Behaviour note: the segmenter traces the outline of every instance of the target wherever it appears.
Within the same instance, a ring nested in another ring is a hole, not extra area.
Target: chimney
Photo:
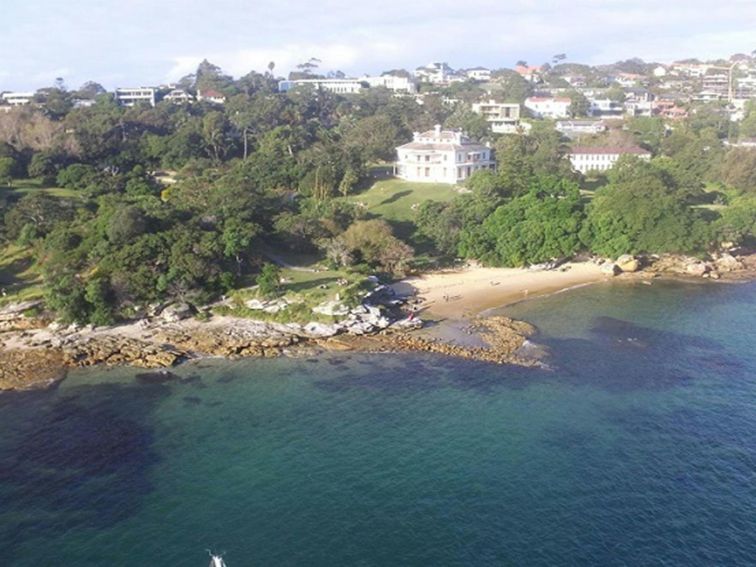
[[[436,124],[434,128],[435,134],[436,137],[440,137],[441,131],[441,126],[440,124]]]

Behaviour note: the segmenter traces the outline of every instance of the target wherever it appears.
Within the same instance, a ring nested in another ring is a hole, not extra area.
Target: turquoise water
[[[178,368],[176,379],[156,384],[137,378],[138,370],[78,371],[52,392],[0,396],[0,565],[171,565],[207,565],[206,547],[226,552],[228,566],[285,565],[754,565],[756,552],[756,285],[655,284],[651,285],[597,285],[510,307],[504,312],[533,321],[542,331],[537,340],[550,348],[552,371],[517,369],[421,355],[333,355],[293,360],[206,361]]]

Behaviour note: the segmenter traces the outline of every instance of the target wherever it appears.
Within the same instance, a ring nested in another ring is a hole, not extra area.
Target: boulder
[[[344,316],[350,313],[350,308],[340,301],[327,301],[316,306],[311,310],[315,313],[331,316]]]
[[[302,329],[306,336],[313,338],[321,338],[333,336],[339,332],[339,326],[324,324],[316,322],[308,322]]]
[[[620,270],[625,273],[630,273],[638,271],[640,264],[638,260],[633,255],[626,254],[619,257],[615,263]]]
[[[715,260],[714,263],[717,271],[722,272],[728,272],[737,271],[743,269],[743,263],[738,259],[731,254],[725,253]]]
[[[250,299],[245,302],[245,306],[249,309],[254,310],[262,310],[265,308],[266,304],[258,299]]]
[[[609,262],[605,262],[601,267],[601,272],[607,275],[615,276],[621,273],[622,270],[615,263]]]
[[[164,308],[161,314],[161,318],[166,322],[176,322],[192,316],[194,309],[187,303],[175,303],[169,305]]]
[[[699,261],[694,262],[686,263],[685,268],[685,272],[690,275],[702,277],[709,271],[709,266],[703,262]]]

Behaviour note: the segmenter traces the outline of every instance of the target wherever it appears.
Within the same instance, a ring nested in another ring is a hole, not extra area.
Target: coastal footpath
[[[622,257],[615,262],[603,261],[569,263],[537,270],[475,267],[437,272],[404,280],[387,289],[385,305],[375,302],[355,306],[334,323],[285,324],[226,315],[210,315],[204,320],[193,317],[190,310],[168,306],[155,316],[112,327],[63,326],[42,315],[29,315],[31,303],[9,305],[0,310],[0,390],[18,390],[49,387],[65,377],[67,369],[97,365],[125,365],[153,369],[168,368],[188,360],[206,357],[238,358],[243,357],[307,356],[327,350],[370,352],[421,351],[500,364],[514,364],[531,367],[540,365],[539,361],[519,354],[526,340],[537,332],[530,324],[505,317],[480,317],[484,310],[573,287],[608,280],[649,281],[658,277],[732,281],[752,278],[756,272],[756,255],[738,257],[725,253],[707,262],[694,258],[671,256],[646,258]],[[442,328],[445,320],[466,321],[465,332],[476,340],[464,341],[458,334],[441,338],[424,328],[420,317],[438,322]]]

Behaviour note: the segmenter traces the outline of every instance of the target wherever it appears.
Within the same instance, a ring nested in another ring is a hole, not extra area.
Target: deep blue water
[[[592,286],[504,309],[505,313],[533,321],[541,329],[537,341],[549,347],[552,371],[517,369],[422,355],[331,355],[310,359],[207,361],[178,368],[177,379],[156,384],[138,378],[139,370],[76,371],[55,391],[0,396],[0,566],[207,565],[206,547],[225,551],[229,567],[267,565],[756,565],[756,285],[686,285],[654,282],[652,286],[607,284]]]

